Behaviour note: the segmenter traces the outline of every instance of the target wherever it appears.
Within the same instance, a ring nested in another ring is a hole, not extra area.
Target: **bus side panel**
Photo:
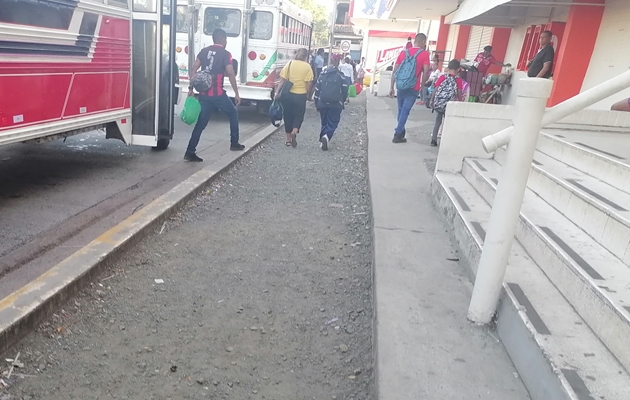
[[[24,126],[45,124],[64,119],[64,110],[68,106],[65,116],[105,112],[129,106],[129,74],[131,62],[129,19],[95,14],[90,12],[74,9],[72,17],[80,19],[81,23],[72,25],[65,30],[53,29],[9,23],[0,23],[0,37],[10,36],[13,42],[0,53],[0,85],[3,89],[0,94],[0,131],[10,135],[10,130]],[[39,34],[42,39],[33,41],[34,34]]]
[[[129,72],[111,72],[109,73],[83,73],[75,74],[71,85],[67,103],[63,117],[69,117],[123,108],[125,104],[125,97],[129,81]]]
[[[0,122],[0,131],[13,127],[45,121],[57,120],[61,118],[67,94],[72,78],[72,74],[43,74],[33,75],[22,75],[14,76],[0,75]],[[44,91],[39,91],[40,87]]]

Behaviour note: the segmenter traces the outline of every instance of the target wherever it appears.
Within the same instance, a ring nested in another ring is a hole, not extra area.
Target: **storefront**
[[[553,43],[556,53],[553,71],[554,88],[548,105],[555,105],[577,94],[630,69],[630,53],[626,50],[630,44],[630,31],[626,22],[630,20],[630,3],[626,0],[568,0],[560,2],[556,0],[465,0],[456,11],[441,19],[438,49],[453,54],[453,58],[469,57],[489,36],[495,58],[514,65],[513,85],[504,91],[503,102],[509,104],[515,103],[519,79],[527,76],[527,63],[538,52],[538,42],[541,32],[549,30],[553,31]],[[592,107],[596,109],[609,109],[614,102],[630,96],[629,89]],[[483,39],[479,39],[479,27],[484,27],[480,34]],[[492,29],[492,33],[485,32],[486,28]]]

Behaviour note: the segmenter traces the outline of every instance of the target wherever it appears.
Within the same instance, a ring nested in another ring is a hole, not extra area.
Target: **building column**
[[[450,25],[445,23],[445,16],[441,16],[437,41],[436,50],[438,52],[444,52],[446,49],[448,38]]]
[[[490,44],[493,48],[492,53],[495,58],[499,61],[505,63],[510,63],[515,66],[519,60],[505,60],[506,55],[510,37],[512,32],[511,28],[494,28],[492,35]],[[500,73],[502,68],[496,65],[492,65],[488,71],[490,73]]]
[[[471,25],[460,25],[459,29],[458,38],[457,38],[453,56],[454,59],[460,60],[466,56],[467,51],[470,38],[471,29]]]
[[[574,5],[571,5],[562,41],[559,48],[554,69],[554,87],[548,105],[553,106],[580,93],[586,73],[588,69],[599,31],[605,8],[604,6],[595,6],[579,5],[575,3],[596,3],[605,4],[605,0],[573,0]]]

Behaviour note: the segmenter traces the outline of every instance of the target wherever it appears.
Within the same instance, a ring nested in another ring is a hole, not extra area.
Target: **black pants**
[[[436,111],[436,120],[433,131],[432,136],[432,141],[437,141],[438,136],[441,125],[442,125],[445,114],[445,111],[439,112],[441,111]]]
[[[294,129],[300,130],[305,117],[307,98],[307,94],[301,94],[287,93],[282,95],[281,101],[284,111],[283,110],[285,129],[285,133],[292,133]]]

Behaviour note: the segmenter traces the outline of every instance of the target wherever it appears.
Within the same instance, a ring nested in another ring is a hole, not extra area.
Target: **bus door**
[[[158,149],[166,149],[173,136],[174,126],[174,107],[178,99],[177,85],[179,77],[175,60],[175,34],[176,0],[133,0],[132,37],[132,144],[147,145],[153,146]]]
[[[195,51],[200,50],[199,46],[198,25],[198,14],[200,5],[195,5],[193,0],[177,0],[176,25],[176,62],[179,72],[179,86],[186,92],[189,85],[189,69],[194,63],[196,56]]]

